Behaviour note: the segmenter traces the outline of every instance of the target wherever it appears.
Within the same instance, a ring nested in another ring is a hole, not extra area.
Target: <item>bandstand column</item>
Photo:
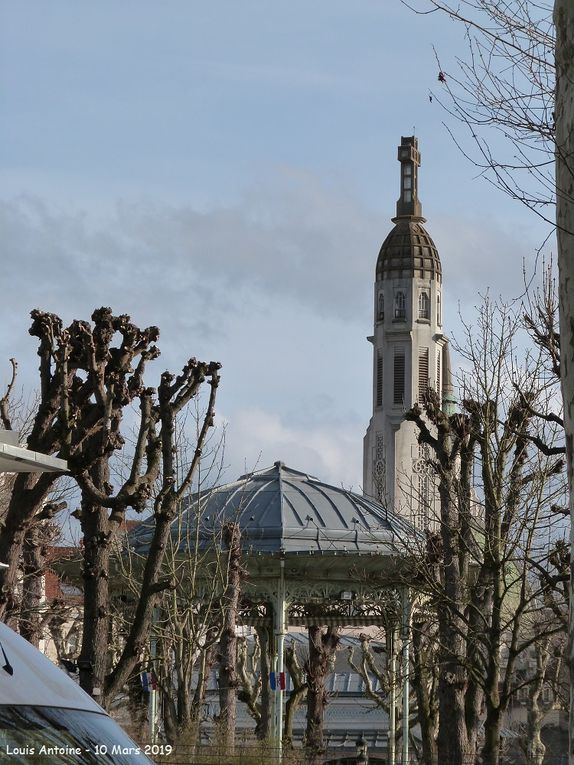
[[[284,671],[284,649],[286,630],[286,598],[284,572],[284,560],[280,559],[280,573],[276,593],[273,599],[274,641],[274,652],[272,665],[276,681],[276,687],[272,695],[272,726],[271,737],[277,753],[277,759],[281,761],[282,753],[283,721],[283,709],[284,691],[280,684]]]
[[[396,645],[396,628],[394,622],[391,627],[387,627],[387,650],[389,677],[389,719],[388,742],[388,761],[389,765],[396,765],[396,702],[397,698],[396,689],[397,670],[395,649]]]
[[[410,667],[409,660],[411,609],[411,603],[409,589],[404,587],[401,594],[402,608],[401,631],[402,653],[402,759],[402,765],[407,765],[409,758],[409,698],[410,688],[409,677]]]

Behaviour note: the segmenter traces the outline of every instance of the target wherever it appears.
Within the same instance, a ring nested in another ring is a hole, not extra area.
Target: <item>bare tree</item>
[[[339,627],[329,627],[325,629],[320,626],[313,625],[308,627],[309,647],[309,654],[305,667],[307,678],[307,724],[305,736],[305,745],[309,762],[313,765],[322,761],[325,749],[324,742],[324,711],[328,700],[325,684],[328,673],[331,669],[339,642]]]
[[[527,716],[519,741],[519,746],[524,755],[527,765],[543,765],[546,747],[542,740],[542,731],[544,720],[547,714],[556,709],[566,709],[564,694],[563,659],[565,648],[565,635],[550,637],[543,626],[541,638],[537,639],[532,648],[534,666],[532,670],[528,669],[522,673],[524,685],[523,689],[527,694]],[[541,621],[546,617],[541,611]]]
[[[561,374],[564,408],[570,515],[574,515],[574,303],[571,287],[574,279],[574,213],[572,177],[574,146],[572,81],[574,73],[572,50],[574,38],[574,11],[570,0],[553,0],[553,27],[550,16],[552,5],[549,1],[463,0],[456,4],[441,0],[429,0],[415,9],[419,12],[441,11],[465,25],[470,46],[468,60],[461,63],[462,77],[444,70],[438,59],[438,80],[447,95],[446,108],[468,128],[469,136],[478,150],[478,159],[472,158],[499,188],[525,204],[557,229],[562,364]],[[574,616],[570,618],[570,656],[572,700],[569,708],[574,709]],[[570,762],[574,764],[574,710],[570,713]],[[550,206],[557,202],[556,218]],[[571,552],[574,548],[574,535],[572,531]],[[498,159],[501,150],[505,158]]]
[[[233,752],[236,716],[237,690],[239,683],[237,671],[237,642],[236,627],[239,608],[242,575],[240,539],[241,533],[238,522],[229,522],[223,526],[223,541],[227,554],[227,583],[223,596],[223,606],[224,612],[219,651],[219,699],[220,711],[218,723],[218,731],[226,751]]]
[[[270,694],[270,680],[271,664],[270,660],[271,634],[269,628],[265,626],[256,627],[254,640],[248,641],[245,636],[238,638],[238,673],[241,687],[237,698],[246,704],[249,713],[255,722],[255,733],[258,739],[266,740],[269,735],[271,705]]]
[[[297,645],[295,641],[291,641],[285,648],[285,665],[290,676],[293,688],[287,700],[286,704],[284,726],[284,739],[286,746],[292,746],[293,736],[293,725],[295,713],[306,694],[308,688],[304,669],[297,651]]]
[[[468,55],[453,62],[447,61],[448,52],[435,49],[437,85],[428,92],[431,101],[442,106],[451,118],[447,127],[458,147],[485,179],[553,226],[556,195],[554,170],[555,122],[555,100],[554,27],[552,21],[552,1],[544,0],[403,0],[404,4],[418,13],[442,12],[464,29]]]
[[[146,364],[160,354],[155,342],[160,332],[154,326],[140,331],[126,315],[114,316],[109,308],[101,308],[92,315],[93,324],[76,320],[66,329],[56,315],[34,310],[31,333],[39,338],[40,372],[40,400],[28,441],[29,448],[67,458],[70,470],[83,492],[79,516],[83,533],[84,624],[79,677],[83,687],[106,705],[129,678],[142,653],[151,620],[151,614],[160,592],[170,584],[161,580],[162,564],[171,524],[197,470],[209,429],[213,424],[215,397],[219,379],[219,364],[189,360],[176,378],[168,372],[163,374],[157,392],[144,383]],[[161,486],[154,500],[154,526],[134,619],[117,663],[110,671],[108,664],[108,638],[110,631],[110,558],[115,536],[123,526],[128,507],[141,512],[148,506],[158,477]],[[18,567],[26,539],[54,481],[53,474],[34,476],[17,477],[0,538],[0,553],[9,564],[9,569],[0,573],[0,582],[3,586],[0,607],[5,612],[16,583]],[[175,426],[177,416],[197,395],[206,380],[211,390],[192,458],[180,481],[176,473]],[[133,403],[139,404],[139,426],[127,476],[115,491],[111,483],[110,460],[121,451],[126,441],[121,429],[126,407]],[[1,408],[6,421],[6,395]]]
[[[23,548],[27,534],[37,514],[42,508],[59,476],[55,473],[20,473],[13,479],[0,533],[0,560],[9,566],[0,571],[0,618],[6,620],[17,611],[16,588]],[[72,370],[65,371],[56,361],[64,331],[61,320],[54,315],[33,311],[30,334],[39,338],[38,354],[40,358],[40,388],[37,408],[27,438],[28,449],[50,455],[57,453],[62,449],[63,430],[61,426],[60,407],[62,386],[69,383]],[[12,378],[0,403],[3,427],[12,431],[13,427],[10,405],[16,377],[16,364],[12,359]]]
[[[558,251],[560,310],[561,372],[564,413],[569,491],[569,503],[570,517],[574,519],[574,298],[572,288],[574,281],[574,206],[573,194],[574,122],[574,63],[572,52],[574,41],[574,7],[566,0],[555,0],[554,17],[556,28],[556,46],[555,53],[557,86],[556,91],[556,168]],[[570,714],[569,729],[570,733],[569,762],[574,765],[574,610],[571,606],[570,617],[569,667],[570,671]],[[574,559],[574,525],[571,525],[571,559]],[[570,604],[574,603],[574,577],[570,579]]]
[[[477,334],[467,325],[467,341],[457,349],[464,359],[462,414],[445,415],[434,393],[429,391],[423,411],[417,406],[405,415],[419,427],[419,440],[432,448],[430,464],[437,473],[441,510],[431,554],[422,558],[420,582],[437,611],[438,651],[441,670],[438,681],[439,708],[438,759],[459,764],[474,756],[480,743],[483,762],[495,765],[499,762],[502,716],[514,693],[514,671],[518,658],[529,650],[539,636],[534,627],[547,591],[547,582],[537,585],[534,570],[548,570],[551,548],[546,541],[557,521],[553,508],[564,495],[561,425],[536,414],[547,412],[555,381],[547,378],[541,356],[529,357],[523,349],[524,364],[518,365],[516,345],[521,316],[487,301],[479,313]],[[563,627],[558,620],[546,620],[546,634],[556,633]],[[478,738],[482,708],[486,713],[482,744]]]
[[[410,743],[417,759],[422,758],[425,763],[432,763],[436,761],[436,741],[438,718],[437,700],[435,684],[436,678],[436,652],[431,649],[435,646],[431,641],[429,650],[428,629],[422,629],[415,623],[412,630],[414,648],[410,673],[410,692],[409,707],[412,712],[409,717],[408,726]],[[387,646],[386,650],[372,647],[373,636],[363,633],[359,637],[359,654],[357,658],[354,645],[348,648],[348,661],[350,666],[361,678],[364,684],[364,694],[379,707],[390,713],[391,690],[397,691],[401,686],[402,677],[394,677],[390,670],[391,652],[395,650],[394,641],[389,640],[389,634],[384,635]],[[403,734],[402,710],[396,710],[395,748]],[[420,739],[412,734],[415,726],[419,726]],[[376,690],[377,680],[381,690]]]
[[[154,465],[161,464],[160,488],[153,502],[153,527],[148,552],[143,569],[141,585],[132,623],[126,637],[125,644],[116,664],[104,678],[104,702],[109,703],[123,686],[135,669],[144,650],[152,619],[152,614],[162,592],[175,586],[173,581],[165,577],[163,564],[172,526],[182,502],[188,492],[199,465],[208,432],[214,423],[216,394],[219,382],[219,364],[215,362],[206,363],[191,359],[176,378],[168,372],[162,374],[155,404],[152,389],[146,389],[141,409],[149,415],[147,422],[139,431],[136,452],[142,458],[146,454],[145,486]],[[192,458],[179,481],[176,460],[176,421],[179,414],[197,395],[202,384],[207,381],[209,388],[209,395]],[[84,475],[83,480],[92,497],[113,513],[124,508],[125,496],[140,479],[134,466],[130,477],[114,498],[98,491],[96,486]],[[91,650],[105,656],[105,645],[93,643]]]
[[[155,651],[144,651],[138,664],[142,669],[148,667],[153,671],[161,697],[161,711],[164,733],[170,743],[175,744],[183,738],[187,741],[197,742],[209,675],[215,661],[215,648],[219,639],[222,621],[221,595],[225,587],[225,569],[219,550],[222,540],[214,534],[209,551],[204,549],[199,537],[202,515],[196,511],[196,500],[192,492],[186,497],[172,523],[162,570],[162,579],[171,585],[161,592],[151,626],[149,640]],[[112,622],[116,631],[122,636],[121,649],[133,617],[133,608],[139,597],[141,575],[145,562],[145,554],[136,553],[130,546],[130,534],[119,548],[115,561],[120,569],[123,597],[114,594]]]

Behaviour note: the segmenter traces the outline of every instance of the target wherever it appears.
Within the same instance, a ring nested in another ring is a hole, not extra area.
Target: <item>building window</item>
[[[377,356],[376,377],[376,406],[378,407],[382,406],[383,392],[383,359],[382,354],[379,353]]]
[[[437,293],[437,323],[439,326],[442,322],[441,315],[441,298],[440,293]]]
[[[419,295],[418,308],[419,318],[424,319],[430,319],[430,301],[428,291],[422,290]]]
[[[418,400],[422,403],[429,387],[429,348],[419,348],[419,368],[418,372],[419,380]]]
[[[403,348],[397,348],[394,355],[393,394],[393,401],[394,405],[404,405],[405,391],[405,356]]]
[[[406,318],[406,300],[404,291],[397,291],[395,294],[394,318],[400,320]]]
[[[403,177],[402,181],[403,185],[403,190],[405,193],[405,198],[408,191],[409,195],[412,188],[412,166],[409,164],[404,164],[403,167]]]
[[[378,320],[383,320],[384,318],[384,293],[381,291],[378,296],[378,303],[377,310]]]

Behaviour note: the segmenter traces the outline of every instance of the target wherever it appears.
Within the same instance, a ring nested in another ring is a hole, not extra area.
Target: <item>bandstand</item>
[[[311,626],[363,627],[380,626],[385,627],[390,672],[388,753],[387,761],[392,765],[398,760],[395,745],[397,703],[402,705],[402,720],[409,719],[409,694],[408,679],[410,610],[408,558],[405,554],[417,536],[416,530],[405,520],[369,498],[326,483],[277,461],[272,467],[241,476],[238,480],[202,493],[198,503],[191,503],[177,523],[178,540],[188,540],[200,514],[200,543],[206,550],[225,523],[238,523],[241,531],[242,566],[246,572],[242,582],[240,624],[272,628],[273,638],[271,668],[278,679],[284,671],[285,638],[291,628],[295,630]],[[281,751],[284,702],[283,683],[278,682],[271,696],[271,736],[277,748]],[[145,552],[150,532],[143,525],[130,534],[130,544],[135,551]],[[395,692],[396,658],[400,637],[401,691]],[[402,735],[401,762],[408,762],[408,735]]]

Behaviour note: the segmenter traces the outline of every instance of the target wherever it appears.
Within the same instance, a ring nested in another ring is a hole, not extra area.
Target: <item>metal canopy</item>
[[[18,434],[14,431],[8,431],[0,429],[0,472],[67,472],[67,465],[66,461],[52,456],[29,450],[18,445]]]

